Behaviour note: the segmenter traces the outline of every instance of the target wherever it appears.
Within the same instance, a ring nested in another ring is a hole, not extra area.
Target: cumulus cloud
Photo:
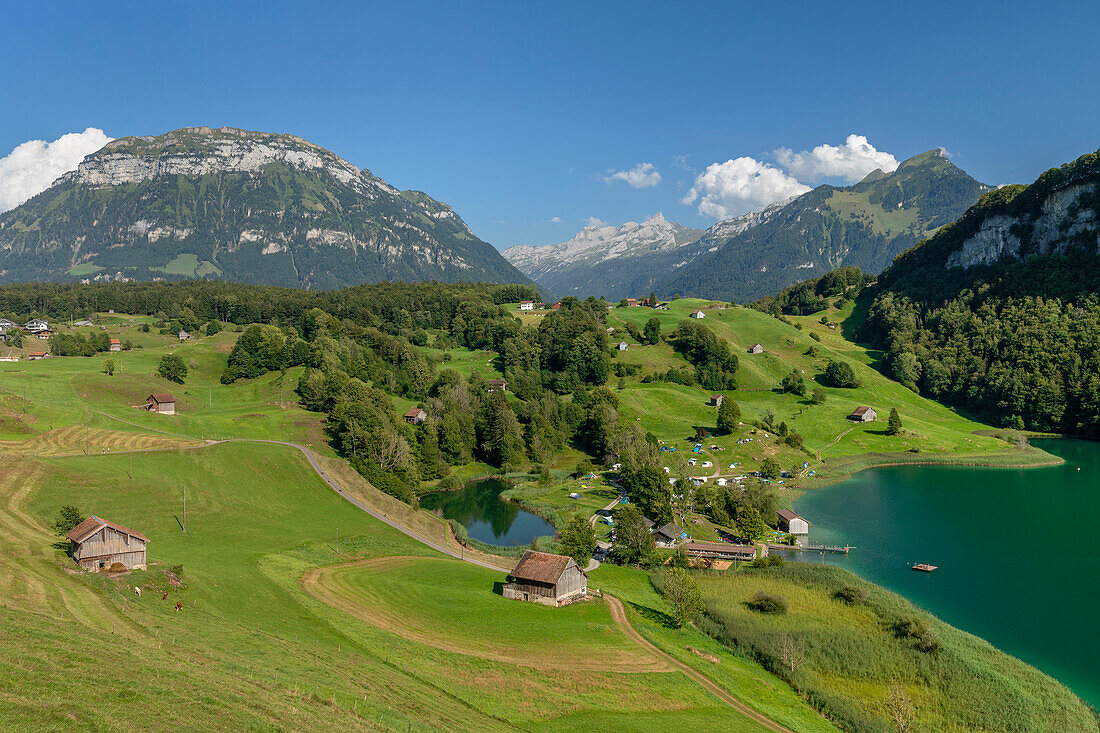
[[[697,176],[691,188],[680,202],[690,206],[698,202],[698,211],[701,215],[722,219],[761,209],[772,203],[807,192],[810,188],[778,168],[749,157],[741,157],[721,163],[713,163]]]
[[[90,127],[81,133],[69,133],[52,142],[33,140],[18,145],[5,157],[0,160],[0,211],[5,211],[15,207],[48,188],[61,175],[76,168],[85,156],[97,150],[112,139],[99,129]]]
[[[586,227],[600,227],[607,226],[607,222],[591,215],[586,221]]]
[[[560,216],[555,216],[550,219],[551,224],[552,223],[561,223],[562,220]]]
[[[794,152],[788,148],[780,148],[774,152],[776,159],[793,177],[812,182],[817,182],[831,178],[839,178],[851,183],[857,182],[877,168],[888,174],[897,169],[899,163],[892,154],[878,150],[862,135],[850,134],[843,145],[837,146],[822,144],[809,151]]]
[[[634,188],[640,188],[653,187],[659,184],[661,180],[661,175],[652,163],[640,163],[629,170],[616,171],[612,169],[608,171],[608,175],[602,177],[605,182],[610,183],[617,181],[622,181]]]

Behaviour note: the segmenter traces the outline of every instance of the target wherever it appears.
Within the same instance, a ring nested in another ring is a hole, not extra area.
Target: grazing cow
[[[142,591],[140,587],[134,587],[134,591],[136,595],[140,597],[142,595]]]
[[[167,599],[168,595],[168,592],[166,591],[163,592],[162,600],[163,600]]]
[[[178,601],[177,600],[175,607],[175,611],[177,612],[182,611],[183,606],[182,602]]]

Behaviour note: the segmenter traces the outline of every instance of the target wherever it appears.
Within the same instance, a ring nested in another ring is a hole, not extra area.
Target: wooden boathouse
[[[587,575],[571,557],[527,550],[523,555],[515,568],[508,576],[508,582],[504,585],[503,594],[504,598],[542,603],[549,605],[558,606],[583,598],[587,591]]]

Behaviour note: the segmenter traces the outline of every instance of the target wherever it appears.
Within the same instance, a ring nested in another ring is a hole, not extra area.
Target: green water
[[[520,508],[517,504],[500,499],[499,493],[510,487],[505,482],[490,478],[471,482],[458,491],[429,493],[420,498],[421,506],[429,510],[439,509],[445,519],[453,519],[463,524],[471,538],[491,544],[509,546],[520,546],[528,544],[537,537],[557,535],[554,526],[542,518]]]
[[[1100,549],[1094,531],[1100,514],[1100,444],[1074,440],[1036,440],[1033,444],[1066,460],[1065,466],[1025,469],[918,466],[868,470],[841,484],[806,493],[794,506],[811,524],[811,541],[855,545],[850,555],[825,558],[900,594],[952,624],[977,635],[1057,678],[1095,707],[1100,707],[1100,633],[1097,628],[1100,593]],[[933,574],[913,571],[910,566],[919,562],[940,566]],[[802,553],[802,559],[821,562],[821,558]]]

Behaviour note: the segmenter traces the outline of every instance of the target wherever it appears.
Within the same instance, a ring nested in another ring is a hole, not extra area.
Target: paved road
[[[751,708],[696,670],[664,652],[647,640],[631,625],[620,600],[604,592],[603,597],[607,599],[613,619],[629,638],[654,655],[666,661],[702,686],[729,706],[770,730],[780,733],[794,733]],[[300,444],[279,440],[235,438],[217,441],[209,441],[206,445],[233,442],[265,443],[290,447],[302,453],[314,470],[330,489],[369,515],[415,540],[447,556],[499,572],[505,569],[477,558],[454,552],[452,548],[441,545],[403,526],[348,494],[324,469],[309,448]],[[598,561],[592,560],[586,569],[590,571],[599,566]],[[617,500],[606,507],[611,508],[619,501]]]

